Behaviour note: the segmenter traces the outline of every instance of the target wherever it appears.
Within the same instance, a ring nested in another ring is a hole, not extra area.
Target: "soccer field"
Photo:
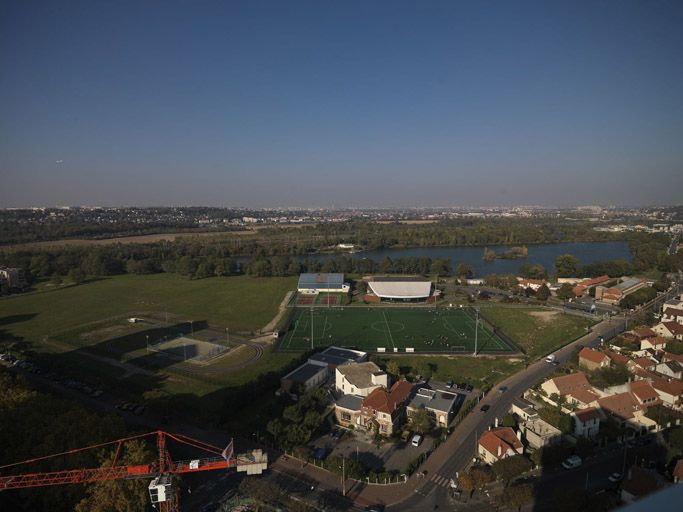
[[[280,346],[280,350],[303,351],[315,347],[322,347],[331,345],[356,348],[364,351],[393,353],[418,352],[465,353],[474,352],[476,320],[473,313],[465,308],[439,308],[435,310],[430,308],[348,307],[327,309],[321,308],[297,308],[293,318]],[[480,321],[476,338],[478,353],[508,353],[516,351]]]

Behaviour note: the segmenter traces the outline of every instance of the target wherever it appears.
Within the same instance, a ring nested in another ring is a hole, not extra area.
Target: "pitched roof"
[[[659,364],[661,364],[667,366],[672,373],[677,373],[683,371],[683,365],[678,361],[673,360],[675,361],[666,361]]]
[[[514,431],[509,427],[498,427],[485,432],[479,437],[479,444],[498,459],[499,446],[502,454],[505,455],[510,450],[517,453],[523,451],[523,446],[521,442],[517,437]]]
[[[337,407],[353,411],[359,411],[363,400],[363,397],[352,395],[347,394],[340,397],[336,402]]]
[[[674,354],[669,352],[665,352],[664,355],[667,360],[672,361],[676,361],[680,363],[683,363],[683,354]]]
[[[626,365],[630,360],[631,359],[617,352],[606,350],[604,353],[616,364],[621,364]]]
[[[600,365],[607,357],[609,359],[607,355],[601,352],[594,350],[590,348],[584,347],[579,354],[579,359],[584,359]]]
[[[663,311],[663,315],[668,316],[683,317],[683,309],[678,308],[674,307],[670,307]]]
[[[642,339],[656,336],[656,334],[653,330],[646,326],[642,326],[633,330],[633,331],[638,337]]]
[[[584,423],[593,419],[601,419],[601,415],[599,409],[595,407],[589,407],[591,408],[581,409],[574,411],[574,415],[582,422]]]
[[[631,392],[642,402],[649,400],[656,400],[658,397],[658,395],[654,388],[650,385],[648,381],[644,380],[639,381],[631,382],[629,386]]]
[[[578,372],[552,379],[553,382],[558,389],[560,395],[564,396],[569,395],[578,400],[584,403],[589,403],[598,398],[597,394],[593,392],[593,388],[588,381],[584,373]]]
[[[630,392],[625,392],[598,399],[598,403],[603,410],[607,411],[613,415],[625,420],[633,418],[636,411],[640,409],[639,405],[634,396]]]
[[[383,388],[376,388],[363,400],[362,405],[387,414],[392,414],[401,404],[407,400],[412,390],[413,385],[403,379],[402,381],[395,382],[390,391]]]
[[[647,340],[650,344],[654,346],[665,345],[670,341],[663,337],[659,336],[653,336],[655,337],[647,338]]]
[[[668,380],[664,378],[651,374],[648,376],[652,382],[651,384],[654,389],[661,391],[670,395],[677,396],[683,395],[683,382],[676,380]]]
[[[670,322],[664,322],[662,323],[666,328],[668,331],[675,335],[683,335],[683,325],[672,321]]]
[[[634,363],[642,368],[649,368],[655,366],[657,363],[646,357],[640,357],[633,360]]]
[[[608,275],[603,275],[597,277],[583,280],[578,284],[587,287],[593,286],[608,281],[610,279]]]

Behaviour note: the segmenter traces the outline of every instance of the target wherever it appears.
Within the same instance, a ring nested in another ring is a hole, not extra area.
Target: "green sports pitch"
[[[470,353],[475,351],[475,338],[478,353],[511,353],[517,351],[481,322],[477,323],[475,313],[467,308],[398,308],[374,307],[317,308],[297,308],[278,348],[284,351],[304,351],[312,348],[333,345],[373,352],[426,353]],[[478,332],[475,337],[475,324]]]

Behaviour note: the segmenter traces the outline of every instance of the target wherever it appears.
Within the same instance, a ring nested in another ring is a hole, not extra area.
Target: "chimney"
[[[500,459],[502,455],[502,445],[499,441],[497,452],[497,458]]]
[[[521,430],[518,430],[516,433],[518,440],[522,441],[521,440],[522,437]]]
[[[496,416],[495,421],[495,426],[497,429],[498,425],[498,419]]]

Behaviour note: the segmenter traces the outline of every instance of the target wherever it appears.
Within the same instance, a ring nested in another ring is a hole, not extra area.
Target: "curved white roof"
[[[429,297],[432,283],[428,281],[369,281],[368,285],[374,294],[382,298],[401,299],[424,298]]]

